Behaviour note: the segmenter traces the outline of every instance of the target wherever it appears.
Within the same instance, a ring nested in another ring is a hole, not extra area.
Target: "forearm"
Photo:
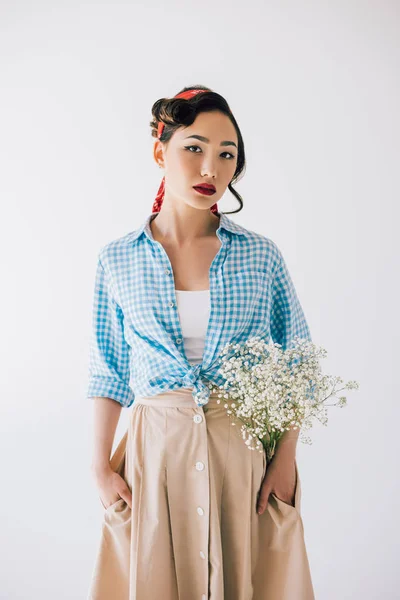
[[[97,472],[109,468],[109,464],[114,438],[122,407],[120,403],[110,398],[102,397],[93,397],[94,417],[93,416],[94,425],[94,441],[91,467],[93,471]]]
[[[294,459],[296,455],[296,451],[297,443],[300,432],[299,426],[296,430],[292,428],[284,432],[279,440],[276,445],[275,454],[281,455],[286,457],[290,459]]]

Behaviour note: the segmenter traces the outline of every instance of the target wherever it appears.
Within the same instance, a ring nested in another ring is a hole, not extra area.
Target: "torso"
[[[174,274],[175,284],[175,288],[179,290],[196,291],[209,289],[210,285],[209,280],[209,272],[210,266],[221,245],[220,239],[216,238],[215,240],[211,239],[205,240],[196,244],[190,248],[183,250],[170,247],[163,246],[170,260]]]
[[[179,290],[194,291],[205,290],[210,288],[209,277],[209,271],[211,263],[221,247],[221,243],[219,239],[216,235],[206,237],[201,240],[195,242],[186,248],[178,248],[158,239],[153,232],[154,239],[161,243],[170,260],[174,274],[175,288]]]

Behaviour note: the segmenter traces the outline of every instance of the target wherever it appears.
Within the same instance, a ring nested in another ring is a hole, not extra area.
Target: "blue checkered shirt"
[[[207,404],[211,385],[223,385],[225,380],[219,372],[219,354],[227,342],[241,343],[252,336],[259,336],[267,342],[270,338],[286,349],[296,335],[311,340],[310,330],[283,257],[275,242],[264,236],[240,226],[223,213],[219,213],[220,223],[216,234],[221,242],[221,246],[209,269],[210,312],[202,363],[190,364],[185,354],[176,300],[174,277],[170,260],[162,245],[153,238],[149,223],[156,213],[151,213],[138,229],[108,243],[99,250],[95,280],[92,327],[89,357],[89,377],[87,397],[110,397],[125,407],[131,406],[136,396],[152,396],[167,390],[190,387],[197,406]]]

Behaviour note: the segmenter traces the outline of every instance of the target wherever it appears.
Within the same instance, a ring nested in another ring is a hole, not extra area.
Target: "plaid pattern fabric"
[[[270,337],[286,349],[295,335],[311,340],[310,331],[281,251],[272,240],[237,224],[223,213],[219,213],[220,223],[217,233],[221,246],[210,267],[209,278],[211,307],[202,362],[194,365],[189,363],[185,354],[176,300],[174,278],[171,263],[162,245],[153,238],[149,224],[158,213],[151,213],[138,229],[108,243],[98,253],[93,306],[93,315],[89,359],[89,377],[87,397],[105,396],[115,400],[125,407],[131,406],[136,396],[150,396],[172,389],[190,386],[195,403],[201,407],[208,402],[211,384],[222,385],[225,380],[219,372],[219,353],[227,342],[241,343],[252,336],[259,336],[268,341]]]

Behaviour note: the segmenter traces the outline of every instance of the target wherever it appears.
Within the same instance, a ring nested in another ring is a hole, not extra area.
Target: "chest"
[[[194,291],[209,290],[210,311],[208,329],[208,342],[213,341],[207,352],[212,352],[213,345],[238,336],[239,334],[257,330],[261,333],[267,326],[267,316],[269,301],[269,279],[261,264],[263,258],[261,253],[253,252],[253,248],[237,247],[225,240],[225,244],[207,244],[202,247],[187,248],[184,252],[177,252],[158,243],[151,244],[144,240],[143,244],[135,246],[129,256],[129,260],[121,262],[119,266],[119,276],[115,279],[117,292],[125,318],[125,327],[129,335],[131,329],[139,338],[163,340],[172,338],[181,339],[182,335],[177,302],[178,290]]]
[[[221,248],[221,242],[217,239],[210,239],[205,241],[197,242],[187,247],[183,248],[170,247],[164,244],[163,249],[167,256],[171,265],[173,274],[175,287],[178,290],[191,291],[210,290],[210,282],[209,277],[211,264]]]

